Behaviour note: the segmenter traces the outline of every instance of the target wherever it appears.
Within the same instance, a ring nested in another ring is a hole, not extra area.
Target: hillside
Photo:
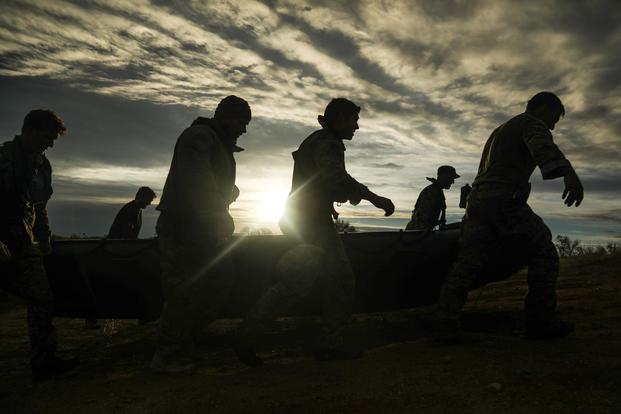
[[[25,307],[2,292],[0,304],[0,404],[3,412],[89,413],[128,412],[134,413],[169,412],[268,412],[272,413],[315,412],[351,413],[355,412],[494,413],[621,413],[621,255],[568,257],[562,260],[559,284],[559,309],[563,317],[576,323],[577,331],[567,339],[533,342],[523,339],[521,319],[522,300],[526,290],[525,273],[471,293],[464,318],[465,328],[481,334],[482,342],[461,346],[437,346],[426,337],[418,318],[425,310],[411,310],[386,314],[356,315],[351,326],[351,334],[369,349],[361,361],[318,363],[309,356],[309,345],[317,323],[311,319],[281,319],[274,330],[262,338],[262,353],[267,363],[262,369],[252,370],[240,364],[225,344],[224,335],[237,321],[219,321],[206,332],[202,342],[209,358],[194,376],[173,377],[151,374],[147,368],[153,349],[155,324],[138,325],[135,321],[105,321],[104,329],[96,331],[85,330],[83,320],[58,319],[59,337],[65,350],[80,357],[83,363],[75,373],[64,379],[41,383],[32,383],[26,363],[28,345],[25,328]]]

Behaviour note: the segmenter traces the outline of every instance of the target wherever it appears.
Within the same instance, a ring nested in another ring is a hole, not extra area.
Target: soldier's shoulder
[[[544,121],[528,113],[524,112],[512,118],[509,122],[522,124],[521,125],[526,128],[543,128],[548,131],[548,129]]]
[[[420,194],[424,193],[426,194],[436,192],[437,186],[432,183],[423,188],[423,189]]]
[[[217,136],[214,130],[207,125],[192,125],[184,130],[179,137],[179,143],[182,145],[205,150],[211,147],[217,139]]]

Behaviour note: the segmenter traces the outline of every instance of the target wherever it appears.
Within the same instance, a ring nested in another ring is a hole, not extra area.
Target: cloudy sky
[[[350,173],[378,193],[392,198],[398,208],[393,218],[385,218],[368,204],[339,207],[343,217],[362,228],[403,228],[418,194],[440,164],[453,164],[463,177],[446,193],[449,217],[456,220],[463,212],[457,207],[459,187],[474,178],[483,144],[494,127],[522,111],[527,100],[539,90],[555,91],[564,102],[568,113],[555,130],[555,139],[583,179],[587,197],[580,208],[567,208],[561,203],[562,181],[542,182],[538,171],[534,172],[531,204],[555,232],[595,242],[621,239],[621,169],[621,4],[617,1],[483,1],[435,0],[407,1],[166,1],[162,0],[18,1],[0,1],[0,135],[6,141],[18,133],[24,116],[31,108],[53,108],[64,120],[70,131],[47,153],[54,166],[54,196],[49,206],[53,229],[59,234],[105,235],[117,209],[132,198],[138,186],[149,185],[160,194],[177,136],[197,115],[210,116],[220,98],[233,93],[250,101],[254,118],[239,144],[247,149],[238,156],[238,185],[243,192],[232,210],[237,227],[275,227],[277,212],[289,188],[292,165],[290,152],[317,127],[316,117],[332,97],[345,96],[362,106],[360,129],[347,147],[346,160]],[[145,214],[143,237],[153,236],[156,214],[152,207]]]

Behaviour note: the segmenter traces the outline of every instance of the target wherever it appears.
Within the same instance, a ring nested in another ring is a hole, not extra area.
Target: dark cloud
[[[601,197],[612,197],[614,198],[621,197],[621,186],[619,185],[621,178],[616,171],[612,171],[608,172],[599,170],[596,171],[590,170],[583,171],[578,169],[577,173],[581,176],[581,180],[585,190],[585,200],[588,201],[590,197],[597,195]],[[561,193],[564,187],[562,178],[552,180],[542,180],[539,171],[535,171],[532,177],[533,189],[542,192]]]
[[[52,158],[58,157],[76,166],[90,166],[97,163],[120,166],[144,167],[157,166],[169,163],[174,143],[181,131],[188,126],[199,113],[209,114],[211,107],[204,111],[176,105],[164,105],[141,101],[130,101],[125,99],[91,93],[87,90],[78,90],[61,81],[37,78],[0,78],[0,88],[13,99],[0,102],[0,132],[5,138],[9,138],[19,132],[24,115],[32,109],[47,108],[55,110],[64,120],[70,132],[49,152]]]
[[[369,60],[362,55],[360,51],[360,47],[355,40],[338,30],[332,30],[318,29],[314,27],[306,21],[294,15],[279,13],[280,18],[286,23],[305,33],[317,48],[332,57],[346,64],[355,71],[358,77],[381,87],[387,91],[401,95],[405,95],[409,92],[408,88],[400,84],[399,80],[389,75],[376,63]]]
[[[250,50],[258,54],[261,58],[274,63],[278,67],[295,71],[299,73],[301,77],[310,77],[319,80],[323,80],[323,75],[319,72],[315,66],[301,61],[289,58],[280,50],[267,46],[263,43],[253,27],[238,27],[229,22],[213,19],[205,19],[201,12],[185,1],[172,0],[174,1],[159,1],[155,2],[158,6],[163,6],[173,14],[182,16],[186,19],[210,32],[218,33],[219,36],[229,41],[238,47]],[[198,45],[185,43],[184,46],[193,51],[202,49]]]
[[[582,214],[581,216],[588,219],[606,222],[611,222],[621,224],[621,208],[616,208],[614,209],[600,210]]]
[[[483,2],[479,1],[463,0],[420,0],[419,6],[427,16],[437,20],[452,20],[450,19],[466,20],[471,18],[477,14]]]
[[[68,167],[112,166],[146,169],[168,165],[177,136],[198,115],[209,116],[218,99],[230,91],[248,94],[258,111],[240,143],[247,150],[237,155],[241,175],[259,177],[278,171],[290,175],[291,153],[316,127],[314,112],[307,120],[303,107],[319,111],[335,92],[348,93],[343,84],[353,84],[351,97],[363,107],[361,129],[346,151],[347,162],[357,178],[389,193],[402,194],[412,192],[407,183],[424,181],[424,171],[434,172],[437,166],[450,161],[462,172],[475,171],[482,145],[494,128],[518,113],[532,94],[543,89],[556,91],[567,103],[568,113],[555,132],[555,139],[581,175],[588,195],[581,211],[611,221],[616,210],[597,212],[588,200],[612,202],[619,197],[617,164],[621,156],[621,119],[618,115],[621,68],[620,8],[616,0],[576,1],[508,2],[492,5],[491,1],[429,0],[399,4],[388,2],[308,1],[294,5],[277,1],[263,2],[268,7],[256,16],[244,14],[247,4],[152,0],[148,9],[137,10],[131,2],[69,1],[75,8],[63,8],[64,2],[27,3],[7,0],[0,7],[5,17],[1,22],[0,85],[4,98],[0,105],[0,132],[6,140],[18,132],[25,112],[36,107],[51,108],[64,117],[70,131],[49,154],[57,171],[54,216],[69,229],[78,218],[86,229],[98,215],[107,223],[87,231],[100,235],[115,212],[106,200],[130,198],[135,191],[134,183],[75,180],[61,173]],[[309,39],[318,62],[307,62],[298,52],[291,52],[287,40]],[[561,193],[563,181],[542,182],[537,171],[533,179],[535,193]],[[188,24],[195,38],[184,31],[183,23],[172,28],[166,16]],[[351,69],[352,77],[339,66],[326,70],[326,63],[335,60]],[[419,22],[409,33],[398,32],[409,19]],[[272,110],[282,111],[275,120],[268,117]],[[385,55],[393,56],[394,62],[379,61]],[[371,208],[358,210],[360,215],[370,214]],[[384,19],[395,19],[395,30]],[[40,77],[13,77],[16,73]],[[330,22],[313,20],[322,15]],[[82,31],[97,38],[81,37]],[[398,17],[392,7],[401,7]]]

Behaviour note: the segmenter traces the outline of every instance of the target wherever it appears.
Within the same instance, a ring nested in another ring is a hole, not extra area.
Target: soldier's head
[[[48,148],[53,146],[55,141],[60,135],[64,135],[67,130],[64,125],[63,120],[50,110],[37,109],[29,112],[24,119],[21,131],[21,140],[28,150],[37,153],[42,153]]]
[[[436,182],[440,185],[441,188],[448,190],[455,181],[455,179],[461,177],[457,173],[454,167],[447,165],[443,165],[438,168],[437,173],[437,178]]]
[[[544,91],[536,94],[527,102],[526,112],[542,120],[550,130],[553,130],[560,117],[565,115],[565,108],[559,97],[553,93]]]
[[[246,132],[246,128],[252,118],[251,109],[247,101],[234,95],[230,95],[221,100],[216,109],[214,114],[214,118],[222,127],[226,135],[226,138],[232,140],[234,144],[239,137]]]
[[[136,202],[140,208],[144,208],[149,205],[150,205],[152,201],[156,198],[155,192],[149,187],[144,186],[139,188],[136,194],[135,199]]]
[[[338,139],[345,140],[351,140],[355,132],[358,128],[359,113],[361,108],[346,98],[333,98],[326,107],[323,115],[318,115],[318,120],[322,127],[334,133]]]

